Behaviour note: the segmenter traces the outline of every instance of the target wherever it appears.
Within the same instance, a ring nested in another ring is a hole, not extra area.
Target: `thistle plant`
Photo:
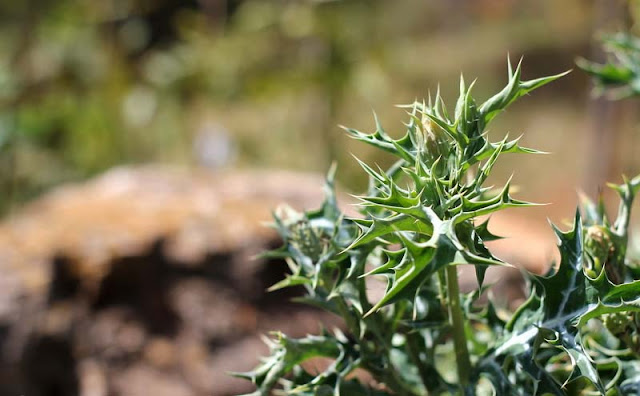
[[[346,217],[338,207],[334,190],[335,167],[328,174],[323,205],[317,210],[300,213],[283,207],[275,213],[275,225],[285,244],[269,255],[285,258],[292,272],[271,290],[302,285],[307,293],[299,300],[340,316],[345,321],[342,330],[324,330],[321,334],[294,339],[277,332],[268,341],[271,353],[253,372],[235,374],[252,381],[258,389],[251,395],[287,394],[306,395],[591,395],[640,394],[640,313],[640,274],[626,256],[630,210],[634,196],[640,188],[640,177],[612,187],[620,194],[620,208],[614,222],[610,222],[602,204],[585,201],[568,232],[555,228],[561,260],[544,276],[528,274],[526,301],[512,314],[490,299],[484,304],[478,300],[490,287],[484,280],[487,267],[509,265],[493,255],[485,244],[498,238],[489,231],[487,216],[503,209],[533,205],[511,196],[509,180],[499,190],[487,185],[487,179],[498,159],[506,153],[526,154],[539,152],[519,145],[518,139],[490,141],[486,128],[499,113],[520,97],[566,74],[522,81],[520,63],[514,70],[509,62],[507,86],[480,105],[472,96],[473,83],[468,86],[461,77],[459,98],[451,114],[438,92],[433,98],[407,106],[406,133],[398,139],[390,137],[376,118],[376,130],[369,134],[345,127],[350,136],[391,154],[398,160],[386,170],[358,161],[369,177],[369,190],[359,198],[360,217]],[[459,265],[474,265],[478,288],[468,293],[460,293],[458,271]],[[382,296],[375,299],[367,293],[369,281],[386,278],[386,288]],[[319,356],[330,362],[319,372],[306,368],[305,362]]]
[[[640,39],[628,33],[616,33],[618,34],[604,36],[602,40],[604,49],[609,55],[609,62],[602,64],[588,61],[584,59],[578,59],[577,63],[579,67],[588,73],[593,77],[596,87],[596,92],[601,94],[607,91],[607,96],[613,99],[623,99],[629,97],[640,95]]]

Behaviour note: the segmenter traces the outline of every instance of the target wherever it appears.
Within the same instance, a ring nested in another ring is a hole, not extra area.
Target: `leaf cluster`
[[[582,69],[592,76],[595,82],[597,93],[607,92],[607,96],[613,99],[620,99],[640,95],[640,39],[628,33],[616,33],[618,34],[604,36],[602,40],[604,50],[608,53],[609,58],[608,62],[601,64],[578,58],[577,65]]]
[[[338,208],[334,187],[335,167],[328,173],[325,203],[317,210],[300,213],[284,207],[276,212],[274,225],[286,243],[267,255],[285,258],[292,272],[271,289],[303,286],[307,292],[301,300],[344,318],[344,329],[294,340],[278,333],[268,343],[272,352],[254,371],[237,375],[251,380],[258,388],[252,395],[267,395],[273,392],[307,395],[402,395],[488,394],[503,395],[631,394],[639,392],[640,316],[640,273],[626,257],[630,209],[640,185],[640,176],[614,188],[620,196],[620,209],[611,223],[602,203],[585,202],[576,214],[572,229],[564,232],[555,227],[561,259],[546,276],[527,275],[528,299],[512,314],[491,300],[481,304],[478,300],[490,286],[483,281],[488,267],[509,265],[493,255],[485,244],[498,238],[489,231],[487,215],[506,208],[532,205],[512,197],[509,180],[499,189],[487,185],[487,179],[501,154],[538,152],[519,145],[518,139],[490,141],[486,128],[496,116],[519,98],[565,74],[522,81],[520,64],[514,69],[509,62],[507,86],[488,100],[477,103],[463,77],[454,111],[450,113],[438,92],[433,98],[406,106],[409,118],[404,135],[394,140],[376,118],[376,129],[371,134],[345,127],[349,136],[392,154],[397,161],[386,170],[358,161],[369,177],[369,190],[359,198],[360,216],[349,218]],[[470,293],[460,293],[456,271],[459,265],[474,265],[478,288]],[[373,298],[367,289],[381,278],[387,282],[381,297]],[[315,357],[330,362],[321,370],[309,370],[304,364]]]

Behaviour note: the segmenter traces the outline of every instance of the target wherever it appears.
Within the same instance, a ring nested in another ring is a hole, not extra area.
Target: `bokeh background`
[[[367,130],[373,126],[373,109],[390,132],[402,133],[403,111],[393,107],[424,97],[440,83],[445,100],[454,101],[460,73],[470,80],[477,78],[477,97],[484,98],[505,84],[507,54],[516,62],[523,55],[525,78],[573,69],[576,56],[594,56],[594,34],[631,27],[625,1],[547,0],[363,1],[113,0],[99,2],[71,0],[30,0],[21,2],[3,1],[0,6],[0,136],[2,140],[2,206],[5,211],[61,182],[84,179],[117,165],[152,162],[211,166],[284,168],[325,172],[332,160],[338,160],[342,183],[355,192],[365,184],[349,153],[369,159],[374,154],[348,140],[337,126],[341,124]],[[525,132],[524,142],[555,154],[548,157],[518,161],[516,179],[535,195],[548,196],[548,192],[581,186],[586,162],[601,161],[588,151],[593,109],[589,102],[590,83],[582,72],[578,71],[511,108],[493,128],[497,139],[507,132],[515,136]],[[633,153],[623,152],[617,171],[632,169]]]
[[[4,220],[0,234],[1,279],[12,290],[0,305],[3,364],[0,373],[0,394],[18,394],[37,382],[54,384],[31,389],[30,395],[103,394],[141,394],[147,380],[174,394],[230,394],[243,387],[215,374],[227,369],[248,369],[263,349],[251,334],[280,326],[288,317],[277,314],[283,300],[267,308],[262,291],[270,279],[253,264],[250,276],[235,270],[256,247],[276,243],[258,224],[271,207],[288,198],[305,207],[319,197],[320,179],[309,176],[325,172],[335,160],[342,191],[358,193],[367,183],[351,154],[383,166],[391,159],[349,139],[337,125],[368,131],[374,127],[373,110],[391,135],[403,134],[404,110],[394,106],[425,97],[440,85],[445,100],[453,106],[461,72],[469,82],[477,78],[476,97],[482,100],[505,85],[507,57],[522,61],[525,79],[574,69],[576,57],[605,60],[597,42],[598,34],[638,29],[633,22],[638,2],[607,0],[348,0],[340,1],[310,0],[6,0],[0,2],[0,208]],[[513,174],[522,198],[552,204],[496,219],[498,229],[511,232],[521,252],[504,253],[531,268],[544,268],[539,259],[554,256],[547,218],[559,223],[572,217],[579,189],[594,197],[607,180],[618,182],[620,173],[632,175],[640,170],[638,108],[633,100],[617,104],[593,97],[590,79],[578,69],[570,75],[517,102],[490,127],[494,140],[524,134],[522,144],[552,153],[544,156],[508,156],[497,168],[495,178],[503,180]],[[179,331],[188,320],[177,311],[137,320],[158,307],[148,302],[170,291],[180,277],[206,279],[193,298],[220,304],[209,313],[215,323],[243,311],[240,325],[232,320],[223,336],[202,335],[193,353],[203,359],[203,368],[192,372],[170,359],[196,336]],[[74,334],[103,313],[117,334],[124,327],[130,351],[113,358],[86,346],[103,335],[77,345]],[[141,287],[119,279],[139,279],[126,271],[113,275],[112,268],[145,266],[137,276],[142,280],[179,262],[198,262],[200,266],[169,270],[148,288],[165,285],[161,294],[113,296],[123,289]],[[26,369],[24,365],[50,355],[67,358],[71,377]],[[221,287],[225,293],[204,298],[219,278],[237,280]],[[136,309],[104,313],[103,307],[126,307],[142,300]],[[182,318],[172,327],[155,326],[172,315]],[[146,358],[157,364],[127,375]],[[177,371],[183,371],[175,385],[162,383]],[[173,257],[156,243],[168,239]],[[227,349],[238,340],[248,340],[240,350]],[[245,355],[245,360],[231,363],[232,353]],[[209,378],[196,385],[183,378]],[[121,383],[141,382],[133,391]],[[230,260],[236,250],[243,249],[242,258]],[[81,324],[69,329],[66,318]]]

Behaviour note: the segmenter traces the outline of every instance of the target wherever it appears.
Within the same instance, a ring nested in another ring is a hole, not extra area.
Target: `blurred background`
[[[4,219],[0,231],[0,315],[0,395],[42,395],[224,395],[252,388],[228,378],[223,370],[248,370],[265,350],[255,334],[289,326],[291,332],[317,331],[317,314],[300,308],[284,313],[288,295],[264,296],[264,289],[284,272],[282,264],[247,260],[263,248],[278,245],[274,236],[260,225],[275,205],[287,201],[298,207],[311,207],[321,199],[321,176],[335,159],[342,191],[356,194],[366,186],[366,178],[350,155],[385,166],[391,159],[349,139],[337,125],[369,131],[374,127],[373,109],[391,135],[403,134],[404,110],[393,106],[424,98],[440,84],[444,99],[453,106],[461,72],[469,82],[477,77],[476,97],[482,101],[505,85],[507,56],[515,62],[522,56],[525,79],[574,69],[576,57],[605,60],[596,39],[600,33],[633,30],[637,2],[606,0],[335,0],[26,0],[18,2],[5,0],[0,3],[0,211]],[[507,156],[495,172],[496,181],[513,175],[522,199],[553,204],[495,217],[495,229],[514,237],[496,248],[515,262],[541,272],[554,253],[547,217],[560,224],[573,214],[579,188],[593,198],[606,181],[620,182],[620,174],[635,175],[640,169],[637,102],[614,102],[593,98],[589,78],[578,69],[570,75],[517,102],[491,125],[492,139],[524,134],[522,144],[552,153],[544,156]],[[295,327],[290,315],[301,315]]]

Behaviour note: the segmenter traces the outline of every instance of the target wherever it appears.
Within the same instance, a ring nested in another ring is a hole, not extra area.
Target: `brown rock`
[[[233,347],[247,340],[257,340],[254,332],[265,327],[258,321],[269,317],[271,326],[278,327],[271,314],[263,315],[262,310],[279,311],[283,305],[292,313],[305,311],[317,332],[317,314],[286,302],[291,293],[275,293],[265,299],[265,288],[282,277],[287,266],[280,262],[266,263],[250,259],[255,254],[279,243],[274,231],[264,225],[277,205],[285,202],[299,208],[313,208],[321,202],[322,177],[289,172],[225,172],[149,167],[116,169],[85,183],[61,187],[23,208],[0,225],[0,324],[8,329],[1,345],[0,371],[17,375],[0,376],[0,389],[11,389],[13,393],[38,395],[46,389],[65,395],[225,395],[247,387],[234,385],[232,378],[217,369],[217,361],[237,362],[228,352],[243,354],[236,369],[248,369],[256,363],[261,347],[246,355],[246,350]]]

